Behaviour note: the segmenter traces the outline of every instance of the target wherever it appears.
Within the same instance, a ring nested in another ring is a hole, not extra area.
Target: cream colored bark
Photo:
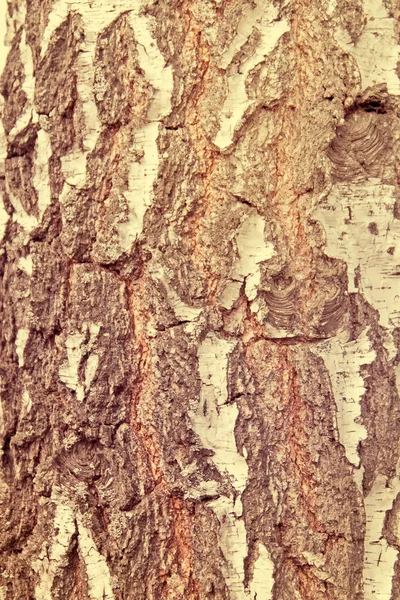
[[[8,0],[5,46],[0,53],[0,270],[1,274],[0,391],[0,599],[43,600],[400,600],[400,374],[400,153],[399,7],[395,0],[114,0]]]

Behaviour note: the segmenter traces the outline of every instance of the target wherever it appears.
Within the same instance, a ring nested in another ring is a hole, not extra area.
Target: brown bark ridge
[[[400,244],[399,156],[400,150],[399,3],[389,0],[8,0],[5,64],[1,78],[0,265],[1,272],[0,403],[0,600],[400,600],[400,394]]]

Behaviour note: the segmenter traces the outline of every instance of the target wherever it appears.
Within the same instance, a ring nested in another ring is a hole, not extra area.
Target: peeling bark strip
[[[0,418],[0,600],[398,600],[400,596],[400,352],[400,154],[399,5],[393,0],[114,0],[8,0],[6,45],[0,55],[0,267],[1,271]]]

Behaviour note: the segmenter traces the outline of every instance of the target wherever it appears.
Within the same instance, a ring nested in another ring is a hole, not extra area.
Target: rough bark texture
[[[400,596],[400,408],[398,392],[400,352],[400,88],[398,0],[62,0],[8,0],[7,59],[0,82],[2,120],[0,233],[1,245],[0,429],[1,445],[0,514],[0,600],[398,600]]]

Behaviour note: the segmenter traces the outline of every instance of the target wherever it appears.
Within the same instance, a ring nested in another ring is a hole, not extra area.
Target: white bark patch
[[[21,257],[18,262],[18,268],[29,276],[31,276],[33,272],[33,266],[32,255],[30,254],[25,257]]]
[[[144,154],[139,162],[132,162],[129,173],[128,188],[124,193],[128,206],[128,213],[127,220],[118,225],[118,233],[120,241],[121,251],[128,251],[142,232],[145,213],[152,203],[153,197],[153,186],[158,171],[159,159],[157,143],[159,126],[159,122],[153,122],[145,125],[135,133],[135,142],[134,149]]]
[[[20,29],[25,25],[27,8],[26,6],[27,2],[25,1],[18,2],[16,6],[12,6],[11,17],[7,19],[6,26],[6,45],[10,46]],[[10,0],[6,0],[8,4]]]
[[[239,297],[242,284],[242,281],[229,281],[226,286],[220,298],[220,302],[223,307],[227,309],[231,309]]]
[[[53,600],[52,589],[54,579],[59,569],[67,566],[68,560],[67,556],[72,537],[76,530],[75,516],[73,508],[65,504],[57,504],[54,521],[54,528],[55,534],[51,542],[44,542],[39,557],[32,566],[39,576],[39,582],[35,589],[35,596],[36,600]]]
[[[398,553],[396,549],[388,545],[382,534],[386,512],[391,509],[393,502],[400,491],[400,480],[397,476],[388,487],[387,477],[378,475],[370,492],[365,500],[366,524],[364,568],[364,600],[392,600],[392,581],[394,573],[394,568]]]
[[[21,61],[24,67],[25,78],[22,84],[22,88],[27,97],[24,109],[22,113],[18,118],[16,123],[10,132],[8,137],[11,142],[14,141],[15,137],[29,125],[31,119],[33,123],[38,121],[38,116],[33,107],[34,101],[34,96],[35,82],[33,62],[32,52],[30,47],[26,40],[26,33],[24,28],[21,38],[20,47]]]
[[[228,94],[221,111],[220,128],[214,140],[215,144],[222,150],[226,149],[232,142],[234,131],[240,126],[244,113],[253,101],[248,99],[246,91],[246,80],[248,75],[254,67],[263,62],[267,55],[272,51],[280,37],[290,28],[286,20],[276,21],[278,11],[272,3],[267,5],[259,0],[254,9],[251,5],[246,7],[240,20],[236,36],[227,51],[222,55],[219,66],[225,70],[230,66],[235,56],[241,49],[255,29],[259,34],[260,40],[253,54],[247,58],[240,64],[231,67],[231,72],[228,77]]]
[[[228,399],[226,374],[227,372],[227,362],[228,356],[233,349],[234,343],[217,337],[213,334],[209,334],[200,345],[198,350],[199,366],[199,371],[202,383],[202,394],[205,390],[203,388],[210,388],[211,397],[216,400],[216,405],[224,405]]]
[[[84,400],[85,394],[89,390],[99,364],[99,356],[96,354],[90,354],[87,359],[85,367],[85,379],[83,385],[79,377],[79,369],[84,355],[91,352],[98,337],[102,324],[100,323],[92,323],[84,322],[82,325],[82,333],[76,332],[68,335],[65,342],[65,346],[67,353],[67,359],[60,367],[59,372],[60,378],[68,387],[76,392],[77,398],[80,402]],[[90,336],[87,344],[83,344],[87,330]]]
[[[379,313],[381,325],[387,328],[385,345],[389,358],[393,358],[395,353],[391,331],[400,324],[399,300],[400,294],[398,279],[400,256],[399,244],[400,234],[400,223],[394,219],[395,187],[381,183],[380,179],[370,178],[366,182],[335,184],[328,197],[315,213],[316,218],[322,222],[326,232],[328,254],[346,261],[348,265],[349,291],[354,292],[360,291],[366,299]],[[360,423],[359,402],[364,392],[364,385],[357,371],[362,364],[368,364],[374,360],[374,352],[366,342],[366,330],[356,342],[346,343],[340,348],[340,339],[329,341],[328,346],[321,344],[315,349],[323,358],[331,374],[331,381],[338,409],[337,417],[340,439],[345,447],[347,457],[356,467],[359,463],[357,448],[359,440],[367,437]],[[400,482],[397,476],[389,487],[386,477],[379,475],[365,500],[366,522],[364,565],[364,600],[390,600],[392,596],[392,582],[398,553],[396,549],[388,545],[382,534],[385,516],[400,490]],[[375,50],[364,47],[363,56],[357,56],[352,52],[360,66],[364,87],[387,80],[390,93],[399,93],[397,76],[389,55],[392,49],[397,61],[398,49],[393,50],[393,43],[382,43],[383,33],[374,37],[380,45]],[[393,32],[393,20],[384,17],[369,23],[358,45],[370,37],[371,46],[375,41],[370,35],[371,27],[384,28]],[[362,469],[355,472],[357,485],[362,490]],[[383,58],[378,62],[376,52],[381,52]],[[348,377],[347,384],[340,372]],[[355,403],[349,405],[349,400],[353,399]],[[368,66],[372,56],[372,65]]]
[[[89,324],[90,338],[90,343],[94,343],[94,342],[97,338],[99,333],[102,326],[102,323],[91,323]]]
[[[220,523],[220,547],[226,561],[226,565],[223,569],[224,578],[229,591],[231,600],[249,600],[248,590],[244,586],[244,561],[247,555],[246,531],[244,521],[240,518],[242,514],[242,503],[238,498],[234,504],[234,500],[226,497],[221,497],[209,503],[209,505],[215,513]]]
[[[227,285],[220,299],[222,305],[226,308],[232,308],[234,302],[238,299],[242,283],[246,280],[245,288],[245,292],[250,302],[256,297],[258,286],[260,282],[260,263],[269,259],[274,255],[274,249],[271,243],[266,243],[264,235],[265,221],[255,210],[242,224],[239,229],[236,237],[236,241],[239,257],[235,264],[231,277],[231,281]]]
[[[52,35],[65,19],[70,11],[76,11],[83,19],[85,35],[84,51],[79,54],[77,69],[78,78],[77,83],[78,93],[83,105],[86,128],[83,153],[76,147],[62,159],[62,169],[67,184],[63,194],[67,194],[70,186],[84,187],[86,179],[86,156],[95,146],[100,130],[100,126],[93,91],[95,46],[99,33],[113,21],[122,12],[130,11],[131,22],[138,44],[139,61],[149,83],[154,88],[154,96],[149,108],[147,116],[149,122],[141,127],[135,134],[135,150],[144,154],[138,163],[132,160],[128,181],[128,190],[124,194],[128,204],[128,220],[118,225],[121,251],[128,251],[142,231],[145,212],[152,203],[153,197],[153,186],[158,173],[159,159],[157,143],[160,120],[170,112],[173,86],[172,68],[165,65],[165,61],[152,34],[154,18],[141,12],[145,4],[143,0],[127,5],[126,0],[117,0],[113,3],[103,0],[75,2],[70,0],[59,0],[54,6],[42,41],[42,57],[46,52]]]
[[[38,208],[40,217],[42,217],[46,208],[50,205],[51,199],[51,190],[49,176],[49,160],[52,154],[49,135],[42,129],[40,129],[37,135],[34,164],[35,168],[33,179],[33,185],[37,191],[38,199]]]
[[[332,15],[335,10],[337,5],[337,1],[335,0],[328,0],[328,4],[327,11],[328,15]]]
[[[347,458],[357,469],[360,465],[360,458],[358,452],[358,445],[360,441],[366,439],[367,435],[366,428],[360,423],[361,415],[361,400],[366,390],[363,378],[360,374],[361,365],[371,364],[376,357],[376,354],[367,335],[367,330],[364,330],[357,340],[348,342],[345,332],[336,337],[313,346],[313,352],[323,359],[328,370],[337,409],[337,423],[340,442],[344,446]],[[362,481],[362,470],[356,477],[360,490]]]
[[[237,405],[230,405],[218,406],[209,385],[205,386],[207,391],[201,394],[201,408],[192,419],[195,431],[199,436],[205,447],[214,451],[213,460],[221,473],[226,474],[236,490],[241,492],[244,490],[247,478],[247,467],[245,459],[237,452],[236,444],[234,434],[234,428],[238,414]]]
[[[18,358],[18,363],[19,367],[24,367],[24,352],[27,341],[29,337],[30,330],[26,328],[18,329],[15,342],[17,356]]]
[[[79,555],[85,566],[88,580],[89,596],[90,600],[114,600],[114,595],[112,590],[110,573],[105,559],[99,552],[94,542],[90,531],[84,526],[82,516],[77,508],[66,501],[61,490],[53,487],[52,501],[56,504],[56,508],[53,526],[54,534],[50,542],[44,542],[38,558],[32,565],[34,570],[39,576],[39,582],[35,589],[35,600],[53,600],[52,589],[55,577],[60,570],[68,566],[70,546],[74,535],[78,530]]]
[[[114,600],[114,595],[112,590],[110,572],[105,557],[100,554],[94,542],[90,531],[83,525],[82,518],[78,515],[77,520],[79,533],[78,538],[80,554],[85,564],[88,580],[89,596],[91,600]]]
[[[250,585],[251,596],[251,600],[272,600],[272,591],[274,583],[274,579],[273,575],[274,569],[274,565],[269,552],[261,542],[258,547],[259,556],[255,564],[254,569],[253,578]]]
[[[400,83],[397,73],[397,63],[399,59],[399,49],[396,38],[396,20],[389,15],[382,0],[364,0],[363,5],[364,11],[367,17],[367,23],[357,43],[353,44],[349,34],[341,28],[336,34],[336,38],[343,48],[353,56],[360,70],[363,88],[382,83],[387,83],[389,94],[400,95]]]
[[[62,170],[67,185],[64,194],[68,191],[68,186],[84,187],[86,180],[86,156],[95,146],[100,130],[100,125],[93,91],[94,71],[93,65],[98,34],[119,14],[116,8],[111,8],[109,4],[101,0],[94,2],[88,1],[76,2],[68,0],[59,0],[54,5],[49,17],[48,24],[43,36],[41,51],[41,56],[45,55],[51,37],[55,31],[66,19],[70,11],[78,13],[83,18],[84,28],[84,39],[82,43],[76,65],[77,81],[77,91],[81,102],[85,125],[85,130],[83,144],[83,153],[76,145],[62,160]]]
[[[22,398],[20,414],[20,420],[21,420],[26,416],[27,416],[30,411],[32,407],[32,401],[29,394],[28,390],[24,389],[22,394]]]
[[[27,214],[20,201],[17,196],[16,197],[8,185],[8,181],[6,178],[6,190],[12,205],[15,211],[13,214],[13,221],[17,222],[22,228],[28,236],[37,225],[38,222],[35,216]],[[28,240],[29,238],[25,238]]]
[[[135,132],[135,150],[144,156],[137,162],[133,161],[130,168],[128,184],[128,190],[123,192],[128,204],[129,213],[127,221],[118,226],[122,251],[128,251],[142,231],[144,215],[153,202],[153,187],[157,177],[159,165],[159,155],[157,143],[159,128],[159,121],[170,113],[171,107],[171,100],[173,88],[173,78],[172,67],[166,67],[164,58],[159,49],[156,41],[152,34],[152,28],[154,24],[154,18],[140,13],[140,5],[131,11],[130,20],[138,45],[139,63],[145,74],[147,80],[154,90],[154,95],[146,116],[149,122]]]
[[[8,53],[8,48],[6,45],[5,40],[7,28],[6,25],[6,20],[8,8],[7,7],[7,0],[0,0],[0,74],[2,73],[5,65]]]
[[[68,186],[84,187],[86,180],[86,156],[94,147],[100,131],[100,125],[93,91],[94,71],[93,63],[98,35],[110,22],[118,16],[118,11],[115,4],[113,9],[109,3],[99,0],[94,3],[88,0],[80,2],[68,0],[58,0],[53,6],[46,29],[43,36],[41,47],[41,57],[46,54],[51,37],[55,31],[65,20],[70,12],[76,12],[82,17],[84,25],[84,38],[76,64],[77,82],[77,91],[82,104],[85,123],[85,131],[83,143],[83,153],[76,145],[62,160],[62,169],[66,184],[64,194],[68,191]]]
[[[192,426],[205,447],[214,451],[213,461],[221,473],[226,475],[239,495],[236,500],[223,496],[209,503],[219,520],[221,527],[221,549],[226,560],[225,577],[232,600],[248,600],[248,591],[244,586],[244,560],[247,555],[246,531],[242,515],[242,503],[240,497],[246,486],[248,471],[246,461],[237,451],[234,429],[238,413],[236,405],[228,404],[227,381],[228,356],[235,344],[219,338],[214,334],[209,334],[201,344],[198,351],[199,363],[199,371],[202,383],[200,395],[200,403],[196,411],[191,411]]]
[[[171,109],[171,99],[173,88],[173,78],[172,67],[166,67],[164,58],[159,49],[156,41],[152,34],[152,31],[156,23],[155,19],[141,12],[144,2],[133,8],[130,14],[130,20],[138,45],[139,63],[145,74],[147,80],[154,89],[154,96],[148,110],[148,117],[149,121],[157,121],[161,119],[169,113]]]
[[[7,4],[6,0],[0,0],[0,74],[2,73],[5,65],[8,53],[8,49],[5,44],[6,28],[6,24]],[[4,162],[7,156],[7,143],[4,128],[0,118],[0,176],[4,176]],[[3,240],[7,223],[9,219],[9,216],[4,206],[4,202],[2,194],[0,194],[0,242]],[[3,114],[4,100],[3,96],[0,94],[0,117]]]
[[[79,333],[75,333],[67,336],[65,343],[67,354],[67,361],[60,366],[59,373],[61,381],[65,383],[67,387],[75,391],[79,401],[82,401],[84,397],[84,389],[79,380],[79,368],[82,358],[82,351],[83,353],[82,345],[84,338],[83,334]]]
[[[91,27],[88,27],[88,20],[85,23],[85,52],[80,52],[78,56],[76,64],[77,80],[77,92],[82,103],[85,125],[86,129],[83,141],[83,149],[85,153],[89,153],[94,149],[100,130],[101,125],[98,116],[93,90],[94,71],[93,67],[97,37],[101,30],[97,30],[97,24],[91,23]]]
[[[59,0],[54,3],[51,11],[48,17],[48,23],[41,40],[41,59],[45,56],[51,38],[56,29],[64,22],[68,15],[70,6],[74,2],[68,2],[64,0]],[[81,3],[85,5],[85,2]]]
[[[37,121],[37,115],[33,107],[35,78],[33,76],[33,62],[31,49],[26,42],[26,36],[25,31],[23,31],[20,45],[21,57],[25,72],[25,76],[22,88],[27,95],[27,98],[23,112],[18,118],[16,124],[10,132],[8,137],[9,141],[13,141],[18,133],[22,131],[29,123],[31,119],[35,122]],[[18,197],[14,195],[8,184],[8,180],[6,177],[6,190],[15,211],[12,219],[20,225],[27,235],[37,226],[38,222],[36,217],[32,215],[28,215]],[[7,141],[2,123],[0,126],[0,175],[4,173],[4,161],[7,155]],[[3,239],[9,216],[4,207],[4,201],[1,197],[0,208],[0,241]]]
[[[77,77],[77,90],[82,106],[86,127],[83,143],[83,154],[77,146],[62,160],[63,171],[68,184],[82,187],[86,180],[86,156],[95,146],[100,130],[101,125],[99,120],[93,91],[94,71],[94,60],[98,35],[119,15],[121,11],[127,8],[127,2],[121,0],[110,3],[105,0],[85,0],[78,2],[71,0],[58,0],[53,6],[46,29],[43,36],[41,47],[41,57],[46,54],[51,37],[55,31],[65,20],[70,12],[74,12],[82,16],[84,31],[84,39],[77,61],[76,69]]]
[[[393,212],[396,199],[394,186],[382,184],[379,179],[372,178],[364,183],[351,183],[335,184],[327,199],[319,206],[313,216],[324,225],[327,241],[326,254],[346,261],[348,265],[349,287],[350,292],[360,291],[371,305],[379,311],[381,325],[390,328],[400,326],[400,289],[399,285],[400,261],[400,221],[393,218]],[[355,270],[360,266],[360,276],[358,283],[355,278]],[[370,229],[370,224],[374,224],[373,234]]]

